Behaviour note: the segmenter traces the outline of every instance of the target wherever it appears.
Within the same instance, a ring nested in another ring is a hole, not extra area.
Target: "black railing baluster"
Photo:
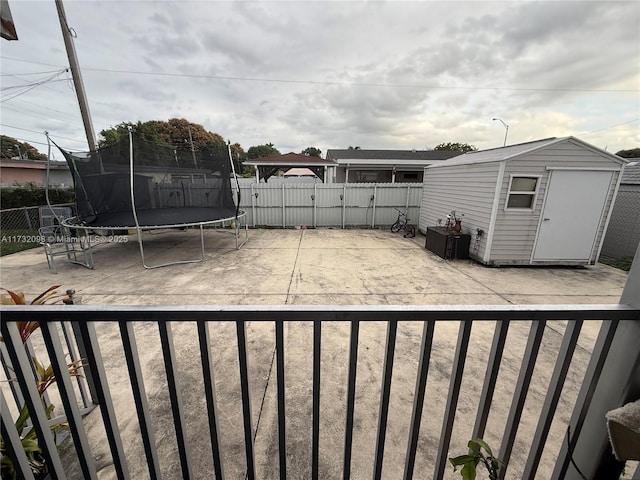
[[[546,320],[533,320],[523,356],[522,363],[516,386],[512,403],[507,420],[498,457],[501,460],[507,465],[500,469],[499,476],[500,480],[504,480],[513,446],[517,432],[532,376],[534,370],[546,323]]]
[[[313,374],[312,395],[313,399],[312,412],[312,480],[318,480],[319,476],[319,445],[320,411],[320,401],[321,361],[321,321],[316,319],[313,323]]]
[[[509,326],[509,320],[503,320],[501,321],[496,321],[496,325],[484,380],[477,413],[472,435],[473,439],[484,437],[485,430],[492,402],[505,344]]]
[[[351,460],[353,435],[356,382],[358,347],[359,333],[359,321],[352,321],[351,324],[348,380],[345,437],[344,457],[343,468],[343,480],[349,480],[351,473]]]
[[[63,322],[60,322],[69,354],[70,360],[74,362],[82,358],[78,354],[75,346],[72,340],[72,336],[69,332],[70,327],[69,322]],[[86,408],[90,406],[89,393],[88,395],[86,383],[84,378],[78,377],[76,380],[80,394],[83,405]]]
[[[97,479],[96,466],[90,449],[81,414],[74,393],[73,386],[55,322],[42,322],[40,327],[55,376],[55,380],[65,411],[67,421],[74,441],[75,453],[78,459],[84,479]]]
[[[564,440],[561,445],[558,454],[552,478],[565,478],[571,459],[571,453],[568,448],[568,442],[575,446],[575,441],[579,436],[585,421],[586,415],[592,400],[613,341],[619,322],[617,319],[603,321],[585,374],[584,379],[576,400],[574,410],[571,418],[569,422],[571,429],[571,438],[564,437]]]
[[[285,358],[284,335],[284,321],[280,320],[275,322],[276,347],[277,389],[278,411],[278,425],[279,447],[279,471],[281,480],[286,480],[287,475],[286,444],[286,411],[285,392]]]
[[[384,456],[384,452],[388,414],[392,376],[398,320],[388,320],[384,362],[383,367],[383,378],[381,392],[375,454],[374,472],[373,476],[374,480],[380,480],[382,477],[382,471]]]
[[[42,402],[36,386],[31,368],[31,363],[24,348],[16,322],[8,322],[3,318],[1,325],[2,336],[14,369],[14,373],[21,390],[39,441],[39,445],[49,470],[49,474],[55,479],[65,479],[64,471]]]
[[[565,331],[553,373],[549,385],[548,390],[531,446],[522,478],[525,479],[535,479],[537,469],[557,406],[578,340],[583,322],[582,320],[573,320],[568,323]]]
[[[135,404],[145,453],[149,470],[150,478],[153,480],[161,478],[157,449],[155,438],[146,391],[144,383],[136,341],[132,322],[120,321],[119,326],[130,380]]]
[[[423,407],[430,361],[430,357],[435,327],[435,321],[424,321],[422,337],[414,398],[407,451],[403,478],[406,480],[412,480],[415,464],[416,453],[421,423]]]
[[[442,428],[440,436],[439,446],[433,478],[441,479],[443,476],[445,469],[449,463],[447,459],[455,416],[462,380],[472,325],[472,320],[465,320],[460,322],[460,325],[452,372]]]
[[[129,473],[112,400],[110,393],[104,364],[98,344],[94,323],[89,321],[79,322],[79,327],[86,353],[86,365],[85,369],[90,371],[95,384],[97,398],[111,452],[113,462],[116,474],[120,480],[124,480],[129,478]]]
[[[22,442],[14,423],[14,419],[12,418],[2,390],[0,388],[0,405],[1,433],[5,447],[15,469],[26,480],[34,480]]]
[[[0,342],[0,355],[1,361],[5,375],[7,379],[13,378],[14,374],[14,371],[7,351],[4,342]],[[15,403],[19,406],[25,405],[24,398],[19,387],[16,382],[11,381],[7,383],[10,387]]]
[[[602,321],[602,327],[592,353],[571,420],[571,445],[587,443],[594,426],[586,411],[593,408],[591,399],[604,382],[599,380],[605,364],[612,356],[609,351],[619,320],[638,320],[638,309],[624,305],[598,306],[525,306],[509,305],[498,307],[382,307],[371,310],[364,307],[331,308],[325,307],[252,307],[250,311],[237,306],[191,308],[184,310],[171,307],[99,307],[73,306],[67,309],[45,306],[38,307],[37,314],[41,323],[44,346],[34,341],[36,354],[46,347],[52,362],[64,410],[62,417],[47,419],[35,385],[27,351],[23,347],[15,322],[31,320],[36,310],[32,307],[2,307],[3,362],[12,364],[14,370],[4,370],[19,380],[14,385],[29,409],[51,478],[66,478],[49,426],[67,415],[83,478],[95,477],[81,419],[86,409],[81,408],[75,384],[66,370],[64,343],[56,322],[72,321],[76,342],[86,365],[92,399],[100,408],[115,473],[121,479],[130,477],[113,404],[119,396],[111,398],[106,373],[117,358],[102,357],[97,341],[106,340],[96,334],[96,322],[119,323],[133,397],[136,405],[146,459],[142,455],[134,461],[147,461],[151,479],[159,478],[157,447],[154,443],[145,390],[132,321],[158,321],[167,377],[166,386],[171,401],[177,448],[173,460],[179,455],[182,469],[177,472],[180,478],[201,477],[204,472],[193,470],[187,445],[186,432],[178,386],[179,374],[174,343],[171,332],[172,321],[197,323],[204,386],[215,471],[208,471],[203,474],[223,478],[222,454],[218,410],[222,416],[222,403],[217,405],[209,322],[214,321],[236,321],[247,469],[245,479],[256,479],[255,452],[266,451],[256,441],[252,422],[247,330],[247,321],[275,323],[277,387],[268,391],[277,396],[280,478],[287,476],[287,433],[284,330],[287,322],[304,321],[313,323],[313,359],[312,390],[312,478],[335,473],[336,465],[319,464],[330,456],[320,449],[320,406],[333,399],[321,395],[322,321],[350,321],[351,330],[346,402],[343,478],[350,480],[354,435],[355,412],[360,323],[364,321],[388,321],[373,470],[374,478],[379,479],[397,465],[388,463],[400,453],[405,454],[404,479],[417,478],[421,420],[429,413],[424,405],[427,386],[434,380],[429,371],[431,355],[435,355],[434,339],[435,325],[456,320],[460,326],[452,369],[439,447],[431,474],[420,472],[420,477],[442,478],[453,439],[453,427],[471,418],[456,415],[473,320],[496,322],[472,436],[483,436],[497,385],[496,381],[509,329],[514,322],[528,322],[525,351],[519,358],[520,368],[497,457],[508,462],[517,439],[531,440],[529,451],[517,452],[517,460],[526,460],[523,477],[529,480],[549,470],[545,449],[569,370],[577,362],[576,349],[583,321]],[[406,452],[398,452],[405,445],[384,445],[387,437],[390,441],[394,418],[389,413],[391,388],[398,389],[392,379],[398,321],[424,321],[418,364]],[[542,345],[547,321],[568,320],[559,353],[547,348],[546,358],[553,355],[555,365],[534,434],[518,430],[521,420],[532,416],[524,411],[528,389],[534,385],[537,358],[543,355]],[[8,388],[2,392],[2,431],[7,455],[19,471],[19,478],[31,478],[14,426]],[[552,478],[563,478],[571,467],[565,438],[560,448]],[[585,456],[592,454],[590,448],[572,453]],[[244,461],[240,453],[237,469],[242,470]],[[332,439],[336,432],[333,427],[326,432]],[[508,470],[515,470],[515,453]],[[304,431],[294,432],[295,437],[309,435]],[[291,470],[289,477],[300,472]],[[99,436],[88,441],[101,441]]]
[[[178,451],[181,464],[182,478],[186,480],[190,479],[193,475],[193,469],[191,465],[190,455],[190,451],[188,447],[184,430],[184,417],[181,397],[176,380],[179,374],[177,367],[177,363],[171,325],[170,321],[159,321],[158,324],[168,386],[168,391],[171,403]]]
[[[242,398],[242,403],[244,422],[245,450],[246,455],[247,479],[252,480],[256,478],[253,428],[252,423],[251,404],[249,380],[247,347],[246,328],[245,322],[238,320],[236,324],[239,359],[240,378]]]
[[[209,429],[212,450],[214,471],[216,480],[224,480],[224,471],[222,457],[220,451],[221,444],[219,434],[218,414],[213,366],[213,362],[211,356],[211,346],[208,321],[198,321],[198,334],[204,384],[205,394],[207,405]]]

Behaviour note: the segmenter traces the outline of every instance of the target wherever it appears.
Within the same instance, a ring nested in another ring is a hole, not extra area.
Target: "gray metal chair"
[[[88,238],[84,232],[79,232],[62,225],[62,220],[69,218],[73,216],[72,208],[64,206],[60,207],[56,206],[40,206],[40,217],[39,240],[44,249],[49,269],[54,273],[57,273],[55,262],[55,257],[60,256],[66,256],[68,261],[72,263],[81,265],[91,269],[94,268],[93,258],[90,238]]]

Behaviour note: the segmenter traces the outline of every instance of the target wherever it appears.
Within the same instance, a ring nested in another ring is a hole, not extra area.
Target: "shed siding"
[[[610,159],[570,142],[565,142],[537,151],[507,162],[501,192],[490,261],[494,264],[529,264],[534,245],[543,204],[549,179],[547,167],[594,168],[618,168]],[[505,210],[510,179],[513,176],[540,175],[540,182],[535,207],[532,211]],[[611,204],[619,174],[615,172],[612,176],[610,187],[596,239],[596,246],[600,244],[603,235],[607,213]],[[597,247],[591,255],[591,263],[596,262]]]
[[[475,258],[482,258],[485,249],[499,167],[498,163],[479,164],[426,169],[423,190],[422,206],[420,215],[419,230],[425,233],[428,226],[437,226],[440,218],[443,226],[446,221],[446,216],[453,210],[464,215],[462,219],[463,232],[472,234],[471,254]],[[476,249],[475,241],[477,229],[483,230],[484,234],[480,239]]]

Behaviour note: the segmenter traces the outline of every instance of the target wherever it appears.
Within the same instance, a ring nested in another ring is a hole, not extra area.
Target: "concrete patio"
[[[29,299],[54,284],[75,289],[83,304],[120,305],[310,305],[468,304],[483,305],[534,304],[618,303],[627,274],[602,264],[581,268],[487,268],[468,261],[445,261],[425,250],[423,235],[410,240],[383,230],[251,230],[248,244],[236,252],[232,237],[221,232],[206,232],[206,257],[203,263],[144,270],[133,234],[128,243],[104,245],[96,249],[94,271],[57,259],[58,275],[49,272],[41,248],[4,257],[0,261],[0,286],[25,292]],[[290,323],[285,327],[288,437],[288,475],[294,479],[310,478],[311,449],[312,325]],[[320,478],[341,477],[350,325],[329,321],[323,325],[320,448]],[[273,325],[249,321],[248,334],[253,423],[256,433],[257,478],[278,479],[275,383]],[[361,325],[357,388],[352,479],[371,478],[386,327],[381,321]],[[245,469],[235,327],[232,323],[210,325],[226,478],[243,479]],[[401,322],[398,330],[383,478],[393,480],[402,476],[422,328],[422,322]],[[172,324],[181,373],[188,437],[197,478],[213,478],[201,369],[195,324]],[[459,322],[437,323],[416,466],[416,478],[430,478],[444,411]],[[164,478],[181,478],[157,330],[150,322],[138,322],[136,333]],[[100,324],[97,330],[133,479],[148,477],[119,334],[114,325]],[[492,321],[473,324],[471,343],[450,450],[451,456],[466,453],[494,328]],[[521,472],[565,326],[564,322],[548,322],[507,476],[515,479]],[[539,470],[540,479],[549,477],[600,323],[588,322],[583,328]],[[510,404],[530,324],[517,321],[510,330],[485,439],[497,449]],[[200,242],[195,232],[173,232],[144,237],[151,263],[196,256]],[[85,422],[103,478],[114,478],[99,414],[94,411]],[[68,453],[70,473],[76,472],[72,451]],[[448,468],[444,478],[460,478]]]

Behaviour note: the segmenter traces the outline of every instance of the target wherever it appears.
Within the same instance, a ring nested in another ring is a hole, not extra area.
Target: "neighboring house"
[[[263,180],[266,182],[280,170],[288,170],[294,168],[303,168],[311,170],[315,176],[325,183],[327,183],[327,169],[336,166],[334,162],[317,157],[301,154],[297,154],[292,152],[287,154],[270,156],[247,160],[242,164],[254,166],[256,170],[256,182]]]
[[[426,168],[419,228],[423,231],[443,221],[451,210],[462,216],[462,232],[471,235],[471,256],[482,263],[493,265],[582,265],[595,263],[598,258],[625,160],[573,137],[552,138],[487,150],[471,152]]]
[[[32,183],[45,186],[47,177],[47,161],[3,159],[0,162],[0,184],[4,187],[19,184]],[[50,166],[49,179],[49,185],[54,186],[72,186],[72,177],[66,162],[52,162]]]
[[[436,150],[414,151],[408,150],[373,150],[351,149],[332,149],[327,151],[327,160],[332,162],[336,165],[330,168],[329,183],[423,183],[424,168],[428,166],[462,154],[462,152]]]
[[[640,159],[627,159],[631,161],[625,166],[609,224],[600,255],[614,258],[633,257],[640,242]]]

